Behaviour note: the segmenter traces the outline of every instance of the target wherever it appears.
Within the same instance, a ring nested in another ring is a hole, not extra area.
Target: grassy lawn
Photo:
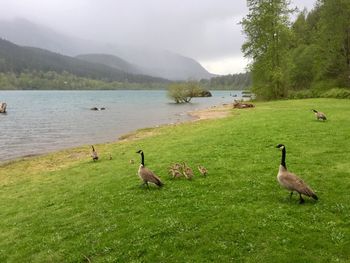
[[[349,100],[323,99],[298,100],[257,103],[256,109],[234,110],[228,118],[158,128],[153,136],[131,141],[95,146],[102,158],[94,164],[89,157],[89,147],[74,149],[0,166],[0,262],[350,262],[350,104]],[[319,202],[306,198],[305,204],[299,206],[297,194],[289,201],[289,193],[279,186],[276,179],[281,153],[275,146],[280,143],[286,144],[287,153],[287,167],[306,181],[317,192]],[[206,178],[200,176],[196,168],[196,177],[191,182],[184,179],[171,180],[167,173],[168,165],[185,160],[194,169],[201,163],[210,171]],[[141,187],[136,173],[139,165],[139,155],[134,152],[141,149],[145,152],[145,165],[160,176],[165,185],[162,189],[151,186],[149,190]],[[325,122],[316,121],[312,112],[312,108],[325,112],[329,120]],[[112,160],[107,159],[110,153],[114,156]],[[128,162],[134,158],[134,165]]]

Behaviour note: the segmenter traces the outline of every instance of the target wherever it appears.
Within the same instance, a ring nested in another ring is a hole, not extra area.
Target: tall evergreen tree
[[[315,7],[315,9],[308,14],[306,9],[299,13],[291,27],[292,33],[292,44],[289,52],[290,62],[288,66],[289,70],[289,89],[298,90],[302,90],[309,89],[316,78],[316,75],[318,71],[318,67],[320,47],[317,43],[317,30],[319,7]]]
[[[293,44],[295,46],[306,44],[307,44],[311,43],[309,42],[310,32],[307,21],[307,11],[305,8],[303,11],[298,14],[297,18],[294,22],[291,28],[292,28],[293,34],[294,35]]]
[[[247,5],[249,9],[249,13],[241,22],[243,30],[246,35],[246,42],[243,44],[242,49],[244,56],[251,59],[250,69],[252,73],[253,83],[253,89],[258,96],[267,99],[271,99],[280,98],[286,96],[287,88],[287,72],[289,41],[290,43],[289,15],[292,11],[289,7],[289,0],[247,0]]]
[[[321,61],[322,65],[321,69],[320,76],[327,79],[328,78],[335,80],[337,85],[350,87],[350,0],[318,0],[321,7],[320,18],[320,44],[322,47]]]

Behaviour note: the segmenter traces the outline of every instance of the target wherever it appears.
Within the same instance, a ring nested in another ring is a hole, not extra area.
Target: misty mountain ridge
[[[20,45],[37,47],[70,56],[77,56],[83,54],[86,59],[86,54],[101,54],[106,55],[104,59],[99,62],[109,66],[111,62],[107,55],[113,55],[133,66],[129,67],[132,73],[138,72],[142,74],[169,79],[171,80],[208,79],[216,75],[210,73],[195,60],[175,53],[170,51],[132,45],[125,46],[116,44],[102,44],[97,42],[84,40],[62,34],[44,26],[38,25],[24,19],[17,19],[10,21],[0,21],[0,36],[16,44]]]
[[[98,63],[94,63],[52,52],[41,48],[27,47],[20,46],[6,40],[0,39],[0,72],[12,72],[17,74],[26,72],[39,71],[43,72],[54,71],[58,73],[68,72],[76,76],[99,80],[108,81],[143,83],[154,83],[156,82],[165,83],[169,80],[149,76],[132,74],[109,66]]]
[[[84,54],[76,56],[76,58],[89,62],[101,64],[106,65],[119,70],[130,73],[135,74],[144,74],[144,70],[143,70],[139,67],[136,65],[129,63],[126,61],[116,56],[107,54]]]

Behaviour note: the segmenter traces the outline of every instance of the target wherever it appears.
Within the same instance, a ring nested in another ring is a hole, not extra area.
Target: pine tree
[[[318,0],[321,7],[320,18],[320,44],[322,47],[321,61],[322,65],[321,69],[320,76],[324,78],[328,78],[336,80],[336,85],[350,87],[350,0]]]

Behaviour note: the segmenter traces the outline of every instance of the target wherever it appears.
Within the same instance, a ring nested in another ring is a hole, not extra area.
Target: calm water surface
[[[148,127],[187,120],[192,117],[186,115],[188,111],[205,108],[224,103],[232,102],[231,94],[241,95],[240,91],[214,91],[212,98],[192,98],[192,103],[179,105],[174,104],[166,96],[166,91],[0,91],[0,102],[7,102],[7,114],[0,114],[0,162],[34,154],[46,153],[52,151],[85,144],[93,144],[114,141],[121,135],[139,128]],[[106,107],[105,111],[91,111],[90,107]]]

